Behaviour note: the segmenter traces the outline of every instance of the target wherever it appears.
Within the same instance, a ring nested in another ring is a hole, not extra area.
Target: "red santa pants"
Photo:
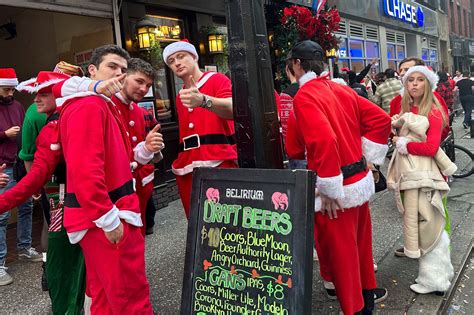
[[[122,221],[124,229],[123,237],[117,244],[113,244],[108,241],[102,229],[97,228],[89,229],[80,243],[84,255],[86,267],[86,279],[88,290],[92,299],[91,314],[153,314],[150,299],[149,285],[145,273],[144,248],[144,238],[141,234],[139,228]]]
[[[373,265],[372,242],[372,231],[370,213],[368,202],[358,207],[346,209],[344,212],[338,210],[338,218],[330,220],[328,215],[324,215],[320,212],[315,214],[316,243],[316,247],[320,264],[320,272],[323,279],[334,283],[338,299],[342,310],[344,314],[353,314],[361,310],[364,305],[362,290],[368,290],[376,288],[376,283]]]
[[[186,218],[189,219],[190,208],[191,204],[190,197],[191,199],[192,181],[192,172],[182,176],[176,176],[176,180],[179,192],[183,206],[184,210],[185,210]],[[221,163],[217,168],[237,168],[238,166],[234,160],[226,160]]]

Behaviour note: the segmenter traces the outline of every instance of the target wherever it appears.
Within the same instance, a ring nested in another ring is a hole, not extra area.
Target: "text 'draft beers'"
[[[194,175],[191,217],[189,224],[181,314],[310,314],[312,272],[312,251],[314,192],[312,174],[305,171],[297,171],[245,169],[201,169]]]

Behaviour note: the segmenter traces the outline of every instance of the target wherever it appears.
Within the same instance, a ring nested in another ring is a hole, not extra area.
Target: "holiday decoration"
[[[329,51],[338,48],[338,40],[335,33],[339,28],[340,18],[339,11],[334,7],[328,8],[327,6],[318,13],[305,7],[293,5],[285,8],[281,11],[280,25],[275,28],[272,45],[275,50],[277,64],[276,75],[276,79],[282,87],[288,83],[285,73],[285,61],[289,52],[296,43],[303,40],[312,40],[320,44],[324,51]]]

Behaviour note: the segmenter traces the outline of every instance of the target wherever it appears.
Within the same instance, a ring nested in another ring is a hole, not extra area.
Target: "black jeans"
[[[464,119],[463,123],[469,126],[470,126],[471,122],[472,109],[474,104],[474,95],[463,95],[465,96],[460,96],[460,101],[464,111]]]

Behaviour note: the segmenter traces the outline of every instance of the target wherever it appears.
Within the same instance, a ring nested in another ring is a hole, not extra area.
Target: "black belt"
[[[363,171],[367,169],[367,164],[364,156],[362,156],[362,158],[358,161],[348,165],[340,167],[343,175],[343,178],[348,178],[358,173]]]
[[[233,145],[236,143],[234,135],[228,136],[221,134],[212,134],[202,135],[194,134],[183,138],[183,142],[179,144],[179,152],[185,151],[198,148],[202,145],[213,144],[226,144]]]
[[[133,180],[131,180],[126,183],[120,187],[108,193],[110,200],[114,203],[118,200],[123,197],[131,194],[134,193],[133,184]],[[78,201],[75,194],[73,193],[68,193],[66,194],[65,203],[65,207],[72,208],[81,208],[81,206]]]

